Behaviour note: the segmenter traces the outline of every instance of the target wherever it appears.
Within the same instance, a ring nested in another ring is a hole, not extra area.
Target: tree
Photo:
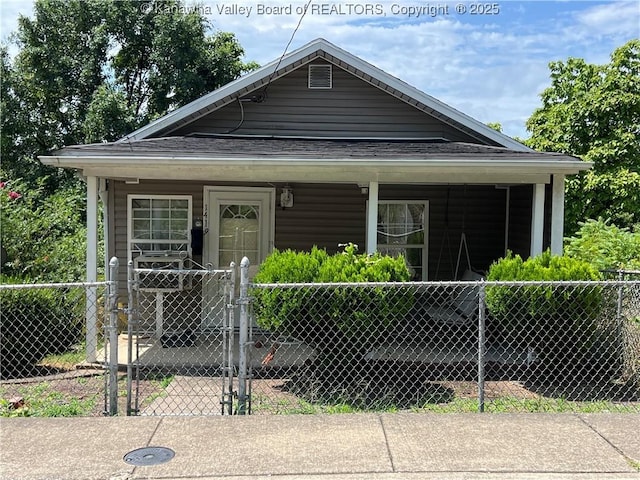
[[[135,0],[36,0],[33,18],[21,17],[14,39],[20,49],[12,62],[4,46],[1,52],[3,84],[2,146],[3,170],[11,177],[22,177],[29,185],[48,175],[47,193],[54,191],[60,184],[75,183],[72,174],[43,167],[36,156],[65,145],[115,140],[134,129],[229,82],[257,65],[242,62],[243,50],[232,33],[220,32],[208,35],[209,23],[194,9],[187,9],[180,0],[160,0],[142,3]]]
[[[244,52],[233,34],[224,32],[209,33],[209,23],[193,8],[186,8],[182,0],[155,0],[144,2],[133,0],[35,0],[33,18],[20,17],[17,31],[12,38],[19,50],[14,58],[9,57],[7,46],[0,47],[0,92],[1,108],[0,127],[2,166],[0,181],[3,185],[18,186],[23,199],[4,198],[3,207],[11,207],[3,217],[1,247],[6,254],[10,274],[34,277],[45,271],[48,280],[63,279],[82,275],[80,269],[65,270],[64,264],[81,266],[84,250],[82,228],[84,201],[78,178],[73,171],[44,167],[37,157],[66,145],[115,140],[144,124],[211,91],[256,67],[255,63],[242,62]],[[65,260],[56,263],[43,247],[59,245],[61,249],[54,257]],[[61,222],[59,229],[51,223],[38,223],[42,216]],[[40,236],[49,230],[52,242],[45,242]],[[74,221],[65,220],[75,208]],[[46,257],[47,265],[40,263]]]
[[[610,63],[603,65],[588,64],[582,59],[570,58],[565,62],[559,61],[550,63],[551,85],[541,95],[543,106],[535,111],[527,122],[527,128],[532,134],[527,143],[530,147],[544,151],[555,151],[578,156],[586,161],[593,162],[593,169],[568,179],[566,190],[566,232],[572,235],[579,227],[579,222],[600,217],[610,220],[620,228],[630,228],[640,222],[640,40],[633,40],[612,52]]]

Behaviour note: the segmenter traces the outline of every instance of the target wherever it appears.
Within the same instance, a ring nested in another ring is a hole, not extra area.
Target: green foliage
[[[67,145],[115,140],[156,118],[195,99],[236,78],[257,65],[242,62],[243,50],[232,33],[223,32],[209,33],[209,23],[194,9],[187,9],[181,0],[152,0],[144,3],[137,0],[36,0],[32,17],[20,17],[17,32],[10,38],[19,51],[14,58],[9,57],[7,45],[0,46],[0,111],[0,152],[2,159],[1,181],[11,180],[13,190],[22,194],[23,199],[2,203],[2,245],[11,263],[3,268],[7,273],[37,280],[65,281],[82,278],[84,259],[84,228],[79,220],[85,210],[84,193],[78,176],[73,171],[43,166],[37,157]]]
[[[637,127],[640,123],[640,40],[634,39],[612,52],[610,63],[603,65],[588,64],[582,59],[570,58],[565,62],[554,62],[550,63],[551,77],[551,86],[541,94],[543,106],[535,111],[526,124],[532,135],[526,143],[531,147],[543,151],[555,151],[578,156],[594,164],[593,169],[568,179],[566,189],[566,231],[572,235],[579,227],[579,222],[589,218],[610,218],[615,225],[629,228],[640,222],[640,132]]]
[[[582,319],[588,316],[597,316],[599,302],[601,298],[598,290],[593,288],[584,289],[574,288],[564,289],[550,285],[533,285],[531,286],[492,286],[487,288],[486,299],[489,310],[494,318],[509,330],[519,329],[522,335],[535,335],[534,329],[550,329],[549,321],[554,323]],[[506,257],[492,264],[487,275],[488,281],[575,281],[598,280],[600,276],[596,269],[586,262],[563,256],[553,256],[548,250],[541,255],[524,260],[518,255],[513,256],[510,252]]]
[[[511,252],[504,258],[491,265],[488,275],[486,280],[505,281],[546,281],[599,280],[600,276],[597,270],[586,262],[564,256],[554,256],[548,250],[540,255],[524,260],[518,255],[514,256]]]
[[[116,90],[113,86],[105,85],[101,85],[94,93],[91,102],[88,107],[86,117],[82,127],[85,143],[93,143],[103,141],[114,141],[121,137],[124,132],[132,131],[136,125],[135,113],[132,108],[128,103],[125,94],[121,91]]]
[[[599,219],[580,223],[580,228],[575,235],[566,240],[565,251],[566,255],[589,263],[599,270],[610,269],[640,269],[640,231],[631,231],[625,228],[619,228],[607,221]]]
[[[281,332],[299,338],[309,345],[324,349],[340,340],[351,345],[354,340],[363,346],[384,331],[408,312],[413,300],[410,292],[371,287],[360,288],[352,286],[325,288],[318,288],[311,286],[303,288],[256,288],[253,293],[255,297],[254,309],[258,325],[269,330]],[[356,253],[357,247],[352,244],[346,246],[345,251],[331,256],[324,250],[314,247],[311,252],[275,251],[265,260],[254,280],[257,283],[268,283],[399,282],[409,281],[410,274],[402,257],[394,258],[377,254],[370,256]]]
[[[569,358],[573,355],[584,355],[595,346],[604,305],[604,293],[600,286],[561,286],[550,284],[534,284],[530,285],[491,285],[486,288],[486,303],[492,319],[496,322],[499,333],[514,342],[531,345],[547,359],[547,366],[560,368],[561,362],[552,359]],[[524,261],[520,256],[509,254],[491,266],[487,277],[489,281],[593,281],[601,279],[599,273],[592,265],[579,259],[552,255],[547,251],[542,254]]]
[[[118,139],[134,129],[227,83],[257,65],[240,61],[244,53],[233,34],[225,32],[208,33],[209,23],[194,9],[185,9],[181,0],[159,0],[142,3],[136,0],[39,0],[34,3],[34,17],[20,17],[14,41],[20,49],[14,60],[9,58],[5,46],[2,50],[2,84],[3,111],[11,111],[13,115],[2,115],[3,168],[12,177],[20,177],[31,183],[48,172],[51,192],[58,186],[76,182],[72,175],[41,167],[36,156],[66,145]]]
[[[20,375],[28,372],[47,355],[57,354],[68,351],[82,340],[84,308],[84,293],[82,289],[31,289],[9,290],[0,290],[0,309],[3,313],[0,317],[0,356],[2,360],[2,376]],[[0,277],[3,284],[13,283],[12,278]]]
[[[56,192],[47,198],[42,191],[44,187],[29,189],[22,181],[13,180],[2,183],[0,190],[0,222],[1,230],[0,244],[6,255],[6,262],[2,267],[2,272],[6,275],[18,277],[31,281],[60,281],[65,282],[82,280],[85,274],[86,231],[83,214],[84,204],[84,192],[80,186],[71,186]]]

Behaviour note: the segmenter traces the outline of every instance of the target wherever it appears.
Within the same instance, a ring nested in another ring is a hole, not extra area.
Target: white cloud
[[[581,27],[585,28],[595,36],[600,37],[610,35],[616,37],[625,38],[636,37],[640,36],[640,2],[636,1],[620,1],[595,6],[577,14],[576,19]]]

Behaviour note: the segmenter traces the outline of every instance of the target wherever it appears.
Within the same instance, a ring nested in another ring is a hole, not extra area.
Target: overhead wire
[[[308,0],[301,14],[297,24],[276,65],[274,69],[269,76],[266,84],[260,93],[254,98],[258,98],[258,100],[244,100],[245,101],[252,101],[261,102],[265,100],[267,96],[267,90],[273,79],[296,34],[299,29],[304,18],[313,0]],[[238,96],[237,100],[241,111],[241,117],[239,123],[233,128],[224,133],[226,134],[230,134],[240,129],[244,123],[245,117],[244,108],[242,104],[243,100]]]
[[[264,96],[266,96],[266,92],[272,81],[274,76],[277,72],[279,67],[291,44],[296,34],[299,29],[304,18],[313,0],[309,0],[306,4],[295,28],[276,65],[273,71],[269,76],[267,83],[264,88],[262,92]]]

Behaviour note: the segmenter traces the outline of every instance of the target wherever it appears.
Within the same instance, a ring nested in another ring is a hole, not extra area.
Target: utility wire
[[[304,18],[313,0],[308,0],[307,4],[306,4],[297,24],[288,42],[273,71],[270,75],[266,85],[263,90],[263,95],[267,96],[266,95],[267,90],[282,61],[288,50],[296,34],[299,29]]]

